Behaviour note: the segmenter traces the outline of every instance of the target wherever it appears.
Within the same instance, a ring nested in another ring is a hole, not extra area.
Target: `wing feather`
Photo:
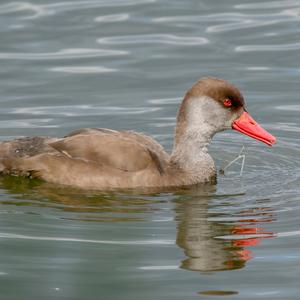
[[[91,161],[103,165],[129,172],[134,172],[142,170],[148,167],[150,164],[156,166],[160,174],[162,174],[167,156],[163,149],[155,140],[143,135],[128,131],[117,131],[106,129],[81,129],[70,134],[64,138],[49,144],[53,148],[63,154],[71,158],[81,159],[87,161]]]

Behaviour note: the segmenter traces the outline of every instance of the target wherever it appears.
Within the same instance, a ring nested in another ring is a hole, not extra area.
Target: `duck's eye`
[[[229,99],[225,99],[223,102],[224,106],[229,107],[233,106],[232,105],[232,101]]]

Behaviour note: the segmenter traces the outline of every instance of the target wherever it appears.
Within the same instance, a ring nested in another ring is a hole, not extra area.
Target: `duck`
[[[214,161],[208,151],[208,147],[214,135],[219,132],[230,129],[238,131],[270,146],[276,142],[276,138],[264,129],[251,117],[246,108],[243,96],[237,87],[225,80],[213,77],[204,77],[195,83],[186,93],[179,107],[172,150],[169,154],[155,139],[142,133],[124,130],[119,131],[105,128],[85,128],[74,131],[62,138],[40,136],[20,138],[0,143],[0,174],[5,175],[23,176],[31,178],[37,178],[49,183],[76,187],[82,189],[107,189],[124,188],[179,187],[192,186],[207,183],[216,184],[216,169]]]

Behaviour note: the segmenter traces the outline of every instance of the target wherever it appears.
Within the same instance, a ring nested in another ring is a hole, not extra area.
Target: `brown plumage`
[[[0,157],[2,157],[2,173],[33,177],[38,178],[54,183],[77,186],[83,188],[123,187],[140,186],[139,182],[141,177],[153,187],[159,183],[154,181],[159,178],[168,171],[166,167],[169,156],[157,142],[151,138],[144,135],[128,131],[116,131],[105,129],[83,129],[72,133],[64,138],[60,139],[56,139],[45,137],[39,137],[20,139],[1,143],[0,150]]]
[[[216,174],[213,160],[207,152],[207,147],[212,137],[216,132],[230,128],[233,121],[239,118],[244,111],[244,100],[238,89],[227,82],[216,78],[204,78],[194,85],[187,93],[178,112],[173,151],[169,155],[158,142],[148,136],[130,131],[118,131],[106,129],[84,129],[78,130],[63,138],[36,137],[19,139],[0,143],[0,173],[38,178],[52,183],[68,185],[89,189],[183,186],[215,181]],[[228,98],[234,103],[230,108],[224,107],[222,101]]]

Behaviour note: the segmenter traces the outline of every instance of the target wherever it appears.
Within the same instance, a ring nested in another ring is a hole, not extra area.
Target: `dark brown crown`
[[[235,86],[224,80],[212,77],[205,77],[200,80],[195,84],[193,86],[185,95],[185,99],[192,97],[206,96],[223,103],[225,99],[230,99],[233,107],[240,107],[245,105],[244,99],[241,93]]]

